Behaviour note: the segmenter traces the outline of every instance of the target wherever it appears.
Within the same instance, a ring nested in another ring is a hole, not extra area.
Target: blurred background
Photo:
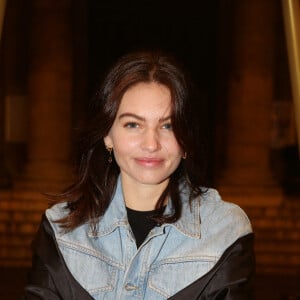
[[[219,190],[224,199],[239,204],[246,212],[251,220],[256,237],[255,247],[257,263],[256,291],[257,299],[300,299],[300,227],[299,98],[299,32],[300,0],[259,0],[161,1],[113,0],[109,1],[91,0],[0,0],[0,262],[0,299],[20,299],[31,260],[30,246],[43,212],[48,206],[48,201],[41,193],[58,191],[72,180],[72,159],[75,151],[74,135],[87,111],[90,98],[107,69],[119,56],[129,51],[144,48],[159,48],[175,54],[186,66],[205,100],[196,102],[207,142],[208,183]]]

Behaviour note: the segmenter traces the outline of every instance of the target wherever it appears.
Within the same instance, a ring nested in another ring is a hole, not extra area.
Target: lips
[[[158,158],[136,158],[135,160],[139,165],[147,167],[156,167],[160,166],[163,162],[165,160]]]

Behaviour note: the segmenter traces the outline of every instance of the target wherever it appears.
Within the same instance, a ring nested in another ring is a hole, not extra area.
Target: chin
[[[161,184],[170,178],[139,178],[136,180],[142,184],[147,185],[157,185]]]

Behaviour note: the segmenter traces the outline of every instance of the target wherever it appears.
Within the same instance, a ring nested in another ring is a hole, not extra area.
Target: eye
[[[127,128],[138,128],[139,126],[139,124],[135,122],[128,122],[124,124],[124,127]]]
[[[164,129],[171,130],[172,130],[172,124],[170,123],[167,123],[163,124],[162,128]]]

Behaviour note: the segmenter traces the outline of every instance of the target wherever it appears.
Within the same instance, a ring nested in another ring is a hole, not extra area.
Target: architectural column
[[[0,188],[8,188],[12,187],[14,175],[17,173],[17,166],[23,157],[20,149],[24,149],[26,133],[26,97],[27,99],[26,70],[27,55],[26,47],[27,43],[26,36],[26,29],[24,22],[26,15],[20,1],[9,1],[6,6],[5,15],[5,22],[3,23],[2,38],[0,42],[0,135]],[[1,8],[4,9],[0,3],[0,16],[1,14]]]
[[[29,120],[28,153],[28,162],[24,178],[21,182],[21,186],[45,189],[63,185],[70,177],[69,165],[70,149],[72,79],[73,63],[72,50],[71,5],[71,0],[62,0],[58,1],[46,0],[32,0],[31,14],[31,24],[29,32],[30,45],[29,50],[30,63],[29,66]]]
[[[4,120],[4,113],[5,109],[4,105],[5,95],[5,91],[3,87],[5,86],[5,77],[4,75],[5,71],[3,67],[4,60],[3,47],[3,28],[5,12],[6,1],[2,1],[0,4],[0,67],[0,80],[0,84],[2,87],[0,90],[0,127],[0,189],[4,187],[5,188],[9,187],[11,183],[4,158],[5,149],[5,141]]]
[[[275,38],[276,12],[272,1],[251,0],[253,1],[235,1],[236,13],[233,28],[233,41],[230,53],[232,63],[227,80],[228,84],[227,105],[228,105],[226,135],[227,144],[225,148],[225,168],[218,184],[223,195],[238,203],[250,204],[254,201],[258,203],[278,203],[282,196],[271,172],[270,163],[270,153],[273,85],[274,81],[273,73]]]
[[[10,177],[7,169],[5,159],[4,160],[5,154],[5,124],[4,119],[5,121],[5,105],[4,107],[5,99],[5,92],[4,88],[1,88],[0,91],[0,122],[0,189],[10,187],[11,183]],[[0,68],[0,85],[4,86],[4,72],[3,68]],[[3,49],[0,49],[0,63],[3,67],[3,56],[1,50]]]
[[[10,145],[12,149],[19,146],[28,146],[25,155],[25,161],[15,175],[13,188],[0,191],[0,209],[1,213],[0,228],[0,266],[31,266],[31,254],[30,245],[39,225],[42,214],[48,206],[48,200],[40,192],[59,192],[67,183],[71,174],[69,166],[70,152],[71,110],[73,71],[72,5],[73,1],[69,0],[54,1],[50,0],[8,1],[10,5],[16,4],[16,8],[9,11],[22,14],[22,20],[26,21],[21,30],[12,32],[18,34],[10,34],[8,41],[13,44],[7,54],[6,61],[12,71],[5,74],[8,79],[6,86],[5,109],[6,128],[5,132],[6,146]],[[9,20],[20,21],[19,17],[14,17]]]

